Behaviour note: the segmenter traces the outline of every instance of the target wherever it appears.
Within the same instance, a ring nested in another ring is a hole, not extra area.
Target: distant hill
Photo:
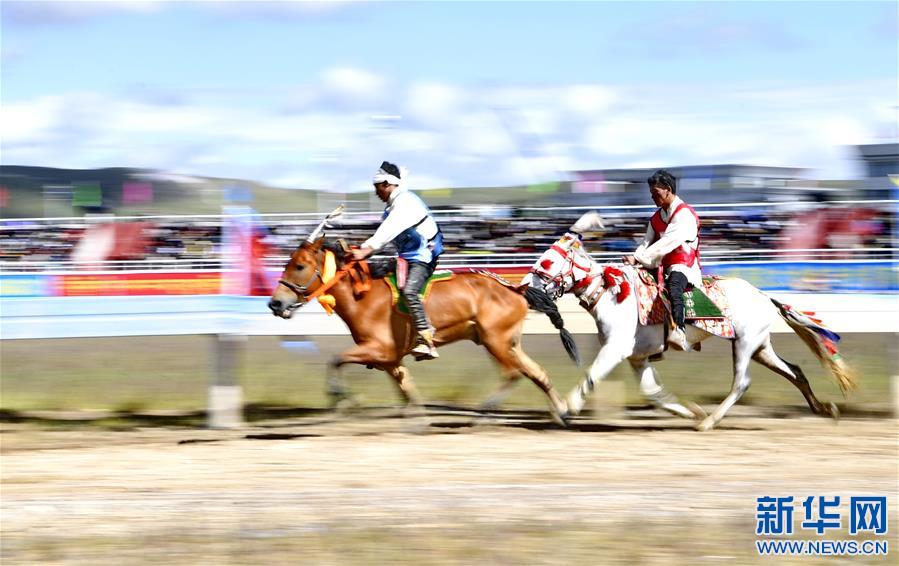
[[[0,187],[6,188],[7,194],[2,212],[4,218],[79,216],[89,212],[108,211],[119,215],[170,214],[219,214],[227,194],[236,195],[242,200],[251,195],[248,203],[261,212],[309,212],[317,210],[318,195],[315,191],[280,189],[246,180],[199,177],[163,173],[152,170],[128,168],[111,168],[80,170],[44,167],[0,165]],[[127,203],[125,189],[128,184],[150,187],[150,192]],[[97,200],[86,205],[82,193]]]
[[[342,202],[347,204],[349,210],[377,210],[383,206],[371,192],[337,193],[298,189],[282,189],[247,180],[189,176],[137,168],[67,169],[31,166],[2,165],[0,169],[0,187],[6,190],[5,204],[0,211],[1,218],[54,217],[80,216],[92,212],[112,212],[120,216],[132,215],[185,214],[220,214],[227,197],[237,198],[262,213],[290,213],[327,211]],[[417,191],[429,205],[439,208],[449,208],[468,205],[542,206],[559,202],[571,197],[569,183],[546,183],[532,186],[436,189]],[[144,192],[149,184],[151,199],[145,200],[126,197],[126,186],[140,184]]]

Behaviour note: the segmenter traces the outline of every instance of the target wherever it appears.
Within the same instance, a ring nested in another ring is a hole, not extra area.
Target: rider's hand
[[[347,258],[351,260],[360,261],[365,259],[372,255],[373,251],[371,248],[355,248],[350,250],[347,255]]]
[[[634,256],[633,255],[623,256],[622,260],[625,264],[632,265],[636,265],[636,261]]]

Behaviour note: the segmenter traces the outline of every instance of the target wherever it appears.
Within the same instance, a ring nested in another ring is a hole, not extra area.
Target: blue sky
[[[893,2],[626,2],[19,2],[2,0],[1,162],[79,168],[110,166],[150,167],[178,173],[253,179],[280,186],[343,190],[367,189],[370,175],[383,158],[408,166],[414,188],[528,183],[554,178],[574,169],[721,163],[726,162],[809,167],[813,178],[855,177],[859,171],[846,144],[894,141],[897,129],[897,4]]]

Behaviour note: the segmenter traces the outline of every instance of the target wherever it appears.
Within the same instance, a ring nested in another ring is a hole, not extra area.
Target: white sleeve
[[[634,253],[635,258],[642,254],[645,249],[649,246],[655,236],[655,232],[652,227],[652,223],[650,222],[647,227],[643,240]]]
[[[641,246],[634,254],[636,260],[646,266],[654,267],[658,265],[662,258],[675,249],[684,244],[695,240],[698,232],[698,227],[694,216],[686,209],[682,209],[671,218],[665,231],[657,242],[647,246]]]
[[[407,195],[399,195],[392,207],[388,215],[382,222],[373,236],[361,245],[376,250],[380,250],[405,230],[419,223],[427,214],[427,210],[421,207],[419,199],[407,198]]]

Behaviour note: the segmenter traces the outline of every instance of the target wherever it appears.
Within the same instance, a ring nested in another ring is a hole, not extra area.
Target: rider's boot
[[[669,333],[668,342],[676,349],[682,351],[690,351],[690,345],[687,339],[684,327],[677,326]]]
[[[440,357],[434,344],[434,330],[432,329],[418,331],[417,342],[416,346],[410,352],[417,361],[435,359]]]

